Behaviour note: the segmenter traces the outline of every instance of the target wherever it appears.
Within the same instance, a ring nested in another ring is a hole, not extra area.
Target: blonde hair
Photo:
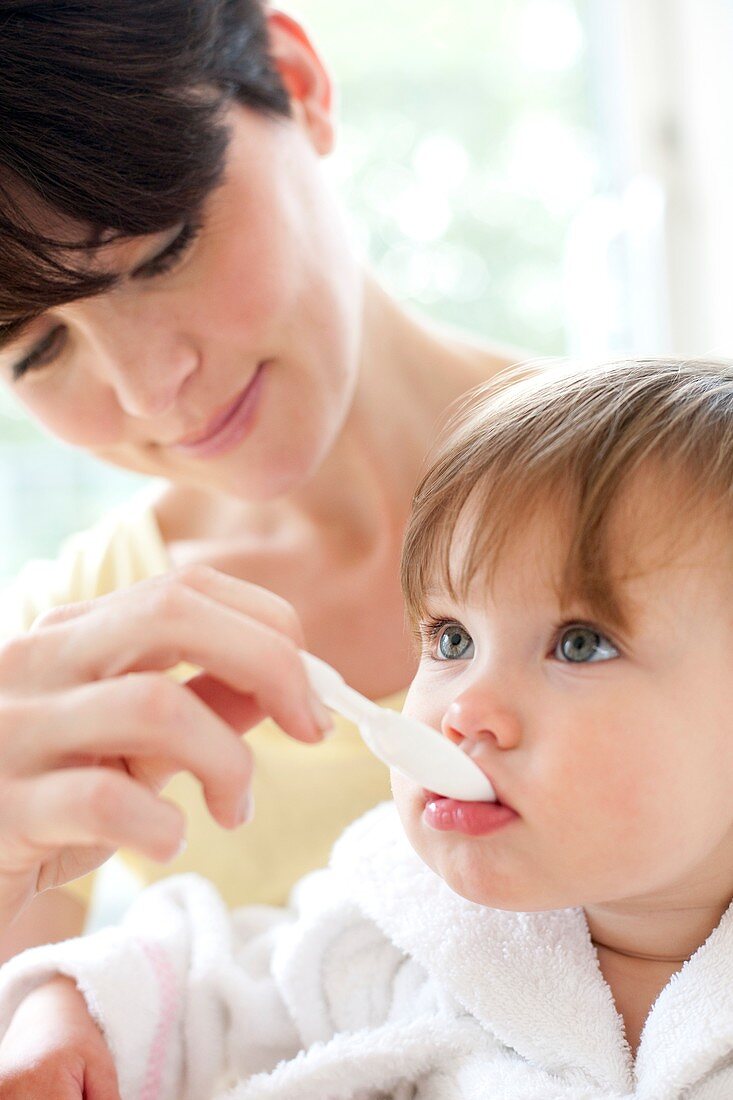
[[[408,613],[414,622],[425,617],[427,588],[440,583],[454,598],[463,594],[480,570],[489,580],[506,539],[517,533],[538,507],[552,506],[560,517],[569,516],[568,547],[560,595],[564,601],[576,597],[617,627],[625,623],[625,610],[609,574],[608,525],[612,508],[641,466],[652,462],[665,478],[665,493],[685,488],[685,509],[706,503],[733,523],[733,362],[659,359],[618,361],[592,366],[564,362],[538,371],[531,365],[505,372],[467,396],[442,437],[416,492],[404,543],[401,574]],[[459,573],[451,574],[450,557],[454,532],[469,500],[471,531]],[[652,522],[652,515],[639,517],[640,523]]]

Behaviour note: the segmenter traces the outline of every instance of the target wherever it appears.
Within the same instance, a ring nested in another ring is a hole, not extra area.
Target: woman
[[[401,534],[424,454],[441,414],[461,394],[508,363],[506,355],[442,333],[393,302],[355,260],[319,163],[334,143],[329,78],[301,27],[255,0],[92,0],[72,6],[16,0],[0,5],[4,17],[0,63],[0,372],[20,402],[54,435],[109,462],[166,479],[166,489],[83,536],[47,586],[36,568],[6,599],[5,632],[25,627],[39,609],[110,592],[97,603],[66,607],[0,652],[0,778],[8,794],[0,821],[0,915],[6,925],[35,892],[86,871],[121,844],[152,860],[172,857],[185,832],[180,812],[154,794],[174,770],[188,771],[202,782],[213,818],[229,827],[248,817],[249,749],[233,736],[269,714],[290,737],[263,721],[245,739],[256,760],[255,821],[232,836],[207,827],[185,788],[189,849],[176,866],[211,873],[231,901],[282,901],[289,884],[323,859],[341,827],[387,793],[386,776],[345,725],[322,747],[298,745],[321,739],[325,718],[308,692],[295,647],[302,644],[338,667],[356,689],[396,705],[413,668],[397,577]],[[84,908],[70,893],[57,890],[36,899],[5,937],[4,952],[78,931]],[[191,690],[172,684],[163,671],[181,661],[205,670]],[[138,865],[145,877],[167,872],[148,861]],[[173,579],[144,579],[173,568]]]

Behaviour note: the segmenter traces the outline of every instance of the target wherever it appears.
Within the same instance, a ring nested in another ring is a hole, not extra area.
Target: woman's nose
[[[493,742],[500,749],[515,748],[521,739],[521,728],[520,719],[516,709],[499,700],[496,692],[487,684],[475,683],[455,698],[445,712],[441,725],[443,734],[459,746],[466,740],[478,743],[485,740]]]
[[[112,347],[114,334],[107,329],[103,339],[98,341],[98,368],[103,372],[105,380],[113,389],[121,409],[129,416],[141,419],[159,418],[174,409],[187,382],[198,370],[199,356],[194,344],[182,335],[153,326],[139,324],[136,330],[118,334]]]
[[[159,418],[175,408],[186,382],[197,370],[198,358],[193,350],[185,347],[164,347],[159,344],[157,350],[154,346],[148,348],[143,356],[132,362],[128,352],[124,361],[117,364],[111,381],[120,406],[128,416],[143,419]]]
[[[186,383],[198,369],[200,358],[196,342],[186,329],[186,323],[179,313],[159,300],[141,301],[140,297],[116,294],[92,299],[75,307],[74,318],[86,336],[95,373],[112,390],[121,409],[129,416],[142,419],[159,418],[174,408]]]

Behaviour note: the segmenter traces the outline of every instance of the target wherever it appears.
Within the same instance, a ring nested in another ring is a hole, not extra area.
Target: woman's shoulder
[[[419,347],[423,357],[427,358],[432,373],[437,372],[453,376],[465,390],[482,384],[502,371],[535,358],[535,353],[508,343],[484,338],[477,334],[470,333],[442,322],[436,322],[420,317],[418,322],[413,321],[410,344],[415,348]]]
[[[0,589],[0,636],[8,637],[29,629],[35,619],[45,611],[60,605],[94,598],[164,572],[170,567],[167,552],[158,527],[154,507],[154,494],[147,488],[123,504],[107,512],[92,526],[74,534],[63,542],[55,558],[29,560],[13,580]]]

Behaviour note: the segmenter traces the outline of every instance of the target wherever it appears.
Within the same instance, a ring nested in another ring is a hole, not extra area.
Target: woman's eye
[[[449,623],[436,632],[437,647],[436,657],[442,660],[448,660],[467,659],[473,656],[473,642],[467,631],[459,623]]]
[[[566,662],[577,663],[588,663],[609,660],[619,656],[618,651],[610,640],[592,627],[580,625],[574,625],[563,630],[558,639],[554,653],[555,658]]]
[[[19,380],[25,373],[49,365],[61,351],[65,342],[65,326],[56,326],[34,346],[28,354],[12,365],[12,374],[15,381]]]
[[[154,278],[172,270],[181,263],[192,247],[202,228],[201,220],[184,223],[175,238],[157,255],[135,269],[131,274],[132,279]],[[56,326],[25,356],[11,366],[13,380],[17,381],[27,372],[46,366],[54,360],[61,350],[65,341],[65,326]]]

